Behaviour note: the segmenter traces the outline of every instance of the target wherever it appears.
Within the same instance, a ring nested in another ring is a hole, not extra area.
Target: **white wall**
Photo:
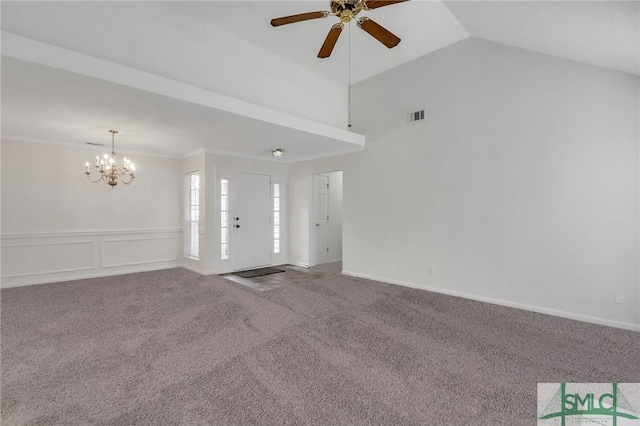
[[[367,147],[360,153],[296,164],[291,167],[291,261],[308,262],[308,213],[307,175],[325,170],[344,170],[344,211],[343,270],[347,273],[621,327],[640,329],[639,282],[639,137],[638,122],[639,78],[631,75],[470,38],[356,85],[352,88],[353,130],[367,134]],[[426,106],[427,121],[407,125],[407,112]],[[624,292],[625,304],[614,304],[614,291]]]
[[[97,57],[266,107],[337,127],[344,127],[347,113],[346,87],[310,69],[181,12],[179,7],[166,2],[58,2],[33,4],[17,3],[3,5],[3,31]]]
[[[313,230],[310,225],[311,221],[313,194],[313,174],[326,174],[331,170],[342,170],[342,195],[343,225],[342,229],[343,237],[342,256],[344,260],[344,247],[345,235],[350,229],[346,224],[347,218],[346,213],[357,199],[357,194],[350,195],[345,192],[350,178],[357,170],[354,163],[360,153],[354,153],[309,161],[292,163],[289,170],[289,253],[289,263],[306,267],[313,263],[310,250],[314,245],[312,240],[313,236]]]
[[[1,143],[2,157],[1,177],[2,181],[1,203],[2,283],[4,287],[163,268],[176,266],[182,251],[181,175],[180,160],[137,155],[131,156],[137,167],[137,177],[131,186],[121,184],[112,190],[106,183],[89,183],[84,174],[84,163],[106,150],[76,148],[2,139]]]
[[[328,222],[328,243],[329,251],[328,262],[340,261],[342,258],[342,238],[343,204],[342,200],[343,196],[343,180],[342,171],[338,171],[325,174],[329,177],[328,214],[330,218]]]
[[[137,176],[132,186],[119,185],[113,190],[104,183],[90,184],[84,174],[84,163],[105,151],[2,139],[1,145],[1,241],[2,287],[9,287],[183,266],[204,274],[223,273],[233,270],[232,262],[220,260],[219,197],[218,178],[220,173],[256,173],[269,175],[282,185],[283,219],[281,253],[272,257],[273,264],[287,264],[287,184],[288,164],[276,161],[263,161],[203,153],[182,160],[138,155],[131,155],[137,167]],[[186,174],[197,170],[201,176],[200,258],[196,260],[184,258],[186,214]]]

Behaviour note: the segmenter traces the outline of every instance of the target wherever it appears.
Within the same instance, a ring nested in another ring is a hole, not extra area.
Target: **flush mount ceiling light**
[[[114,144],[115,135],[119,132],[116,130],[108,130],[112,135],[112,147],[111,156],[105,153],[101,159],[100,156],[96,156],[96,161],[95,165],[98,175],[94,181],[91,177],[90,166],[89,162],[85,163],[86,168],[85,172],[87,179],[93,183],[104,181],[113,188],[117,185],[120,179],[126,185],[130,185],[135,177],[135,165],[131,161],[131,160],[124,157],[122,166],[118,166],[115,159],[116,155]]]
[[[277,149],[272,149],[272,155],[275,157],[282,157],[284,154],[284,150],[280,148],[275,148]]]

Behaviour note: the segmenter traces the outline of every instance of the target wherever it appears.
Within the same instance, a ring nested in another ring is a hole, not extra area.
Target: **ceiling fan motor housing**
[[[362,0],[346,0],[342,1],[336,0],[331,0],[331,12],[340,18],[342,22],[348,22],[355,18],[356,15],[364,8],[362,4]]]

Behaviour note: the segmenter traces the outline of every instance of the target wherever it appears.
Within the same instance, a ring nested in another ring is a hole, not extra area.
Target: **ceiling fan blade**
[[[342,31],[344,26],[341,22],[337,24],[333,25],[326,38],[318,54],[318,58],[326,58],[330,56],[339,37]]]
[[[364,2],[364,8],[365,10],[369,10],[392,5],[399,3],[409,1],[407,0],[369,0]]]
[[[271,20],[271,25],[275,27],[283,25],[309,20],[328,17],[329,12],[323,11],[319,11],[317,12],[311,12],[300,14],[288,16],[277,18]]]
[[[375,38],[387,47],[392,48],[400,43],[401,39],[383,27],[372,20],[365,17],[358,20],[358,26]]]

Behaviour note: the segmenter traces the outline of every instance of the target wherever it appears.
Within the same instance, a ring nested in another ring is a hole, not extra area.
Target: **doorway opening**
[[[338,262],[342,261],[342,238],[343,216],[343,171],[338,171],[315,174],[313,176],[312,207],[310,221],[310,266]]]

